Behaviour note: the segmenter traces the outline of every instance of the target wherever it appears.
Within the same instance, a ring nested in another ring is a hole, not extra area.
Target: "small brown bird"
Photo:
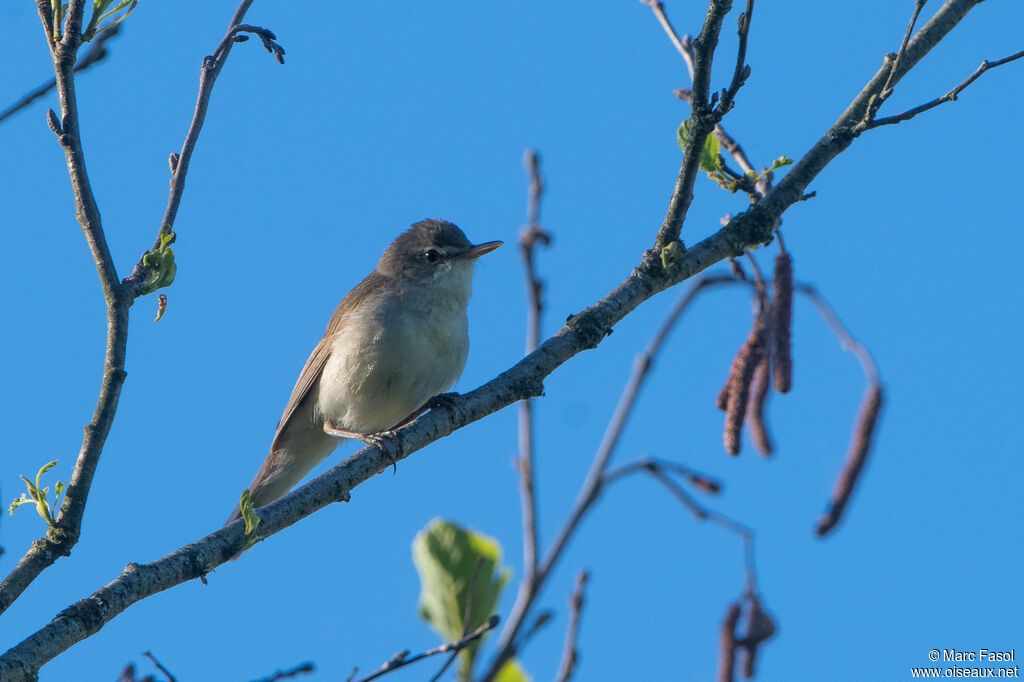
[[[375,270],[344,297],[332,315],[324,335],[304,365],[279,423],[267,457],[248,488],[254,508],[264,506],[284,495],[338,446],[344,437],[373,442],[373,435],[388,430],[422,413],[430,399],[449,390],[460,377],[469,351],[467,311],[475,259],[498,248],[504,242],[494,241],[473,245],[456,225],[442,220],[423,220],[398,236],[382,255]],[[237,506],[227,523],[241,517]]]

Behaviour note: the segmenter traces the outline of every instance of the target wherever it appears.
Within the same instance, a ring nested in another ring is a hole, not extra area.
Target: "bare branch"
[[[167,207],[151,251],[160,247],[161,237],[172,230],[183,194],[190,161],[204,123],[214,85],[235,42],[247,38],[241,34],[247,32],[253,33],[260,37],[265,48],[282,64],[284,50],[276,43],[274,33],[261,28],[241,23],[254,0],[243,0],[234,13],[228,31],[211,56],[205,57],[202,63],[198,95],[192,120],[183,145],[174,162]],[[134,296],[140,295],[146,269],[141,260],[136,265],[131,275],[124,283]]]
[[[957,100],[960,93],[975,81],[984,73],[989,70],[1024,57],[1024,49],[1002,59],[991,61],[985,61],[967,78],[951,90],[943,95],[928,102],[898,114],[869,121],[862,126],[865,131],[886,125],[897,124],[913,118],[919,114],[936,107],[944,103]]]
[[[169,682],[177,682],[176,677],[166,668],[162,665],[150,651],[147,651],[142,654],[151,661],[167,678]]]
[[[543,309],[543,283],[536,274],[534,251],[537,244],[548,245],[551,241],[550,234],[539,225],[540,200],[543,192],[543,182],[539,169],[539,157],[534,149],[527,149],[523,159],[530,180],[527,207],[527,224],[520,233],[519,244],[524,265],[528,303],[525,354],[533,353],[539,342],[540,320]],[[533,459],[534,437],[531,399],[527,399],[519,403],[519,456],[517,462],[522,510],[524,575],[522,583],[533,582],[537,566],[537,514],[534,490]]]
[[[125,376],[124,365],[127,341],[129,309],[134,299],[140,294],[145,269],[139,260],[130,282],[120,283],[105,237],[98,206],[87,175],[84,153],[81,145],[74,76],[77,52],[82,42],[81,30],[85,1],[72,0],[69,4],[60,42],[50,42],[61,115],[58,141],[65,153],[75,201],[76,214],[96,265],[107,306],[107,332],[104,368],[100,390],[92,420],[85,428],[85,435],[55,526],[49,529],[46,536],[36,541],[0,585],[0,613],[6,610],[40,573],[62,556],[66,556],[77,542],[91,483],[114,418]],[[244,0],[236,12],[227,36],[216,51],[218,67],[204,67],[205,86],[201,86],[200,102],[190,132],[195,136],[185,143],[190,156],[201,124],[200,109],[204,115],[213,81],[229,51],[242,19],[252,0]],[[45,2],[38,2],[39,10],[47,35],[52,37],[52,12]],[[175,174],[183,186],[185,163],[178,161]],[[111,37],[116,30],[110,29],[96,38]],[[180,190],[174,202],[175,211],[180,200]]]
[[[680,464],[663,460],[645,458],[610,471],[603,479],[602,484],[606,485],[633,473],[641,472],[650,474],[692,513],[699,521],[707,520],[741,537],[744,545],[744,558],[747,592],[751,594],[756,593],[756,567],[754,547],[754,530],[728,516],[702,506],[665,472],[671,472],[681,474],[697,487],[706,492],[716,494],[722,489],[718,482],[696,473]]]
[[[691,100],[691,127],[679,172],[666,215],[655,242],[655,249],[659,251],[679,241],[682,226],[693,198],[693,191],[705,138],[714,128],[716,121],[712,113],[709,97],[711,67],[721,28],[722,21],[731,8],[731,0],[711,0],[702,30],[694,42],[694,57],[693,88]]]
[[[435,655],[452,652],[457,653],[497,626],[500,618],[496,615],[492,615],[488,620],[469,634],[456,642],[447,643],[412,656],[408,656],[408,651],[401,652],[385,663],[373,673],[357,681],[360,682],[369,682],[395,670]],[[349,678],[350,682],[354,679],[354,674]]]
[[[99,35],[93,40],[89,49],[77,62],[74,68],[74,72],[80,72],[105,59],[109,54],[106,48],[106,43],[120,32],[121,25],[117,25]],[[0,113],[0,122],[10,117],[36,100],[45,95],[57,85],[55,78],[27,93],[16,102]]]
[[[739,43],[736,63],[732,80],[728,88],[723,91],[718,105],[714,111],[716,122],[729,112],[733,106],[736,95],[750,74],[750,67],[745,63],[750,24],[752,17],[754,0],[747,0],[745,12],[741,13],[738,19],[738,33]]]
[[[892,94],[892,89],[891,84],[893,75],[897,73],[901,62],[906,52],[907,47],[920,13],[927,1],[928,0],[915,0],[915,5],[902,42],[899,50],[893,62],[893,67],[888,80],[882,89],[878,99],[879,105]]]
[[[280,680],[296,677],[302,674],[307,674],[315,672],[315,667],[313,663],[309,662],[305,662],[294,667],[283,671],[278,671],[269,677],[258,680],[255,682],[277,682]]]
[[[524,580],[497,645],[498,652],[484,679],[492,679],[502,665],[511,655],[508,650],[524,620],[546,577],[560,556],[569,538],[598,496],[605,471],[627,421],[640,390],[657,354],[671,330],[694,298],[703,288],[733,280],[727,276],[704,276],[691,286],[672,309],[644,352],[636,357],[633,370],[596,453],[587,477],[581,487],[576,504],[538,568],[535,581],[529,586]]]
[[[686,62],[692,78],[693,67],[692,46],[685,45],[678,35],[665,13],[663,3],[659,0],[639,0],[643,3],[651,7],[653,13],[674,46]],[[689,42],[689,35],[683,39]]]
[[[814,286],[806,283],[796,283],[793,288],[809,298],[822,317],[839,340],[843,350],[853,353],[859,361],[870,383],[874,384],[880,382],[877,366],[868,349],[852,335],[823,297]]]
[[[574,674],[579,658],[577,646],[579,626],[584,600],[584,590],[589,577],[589,571],[583,569],[577,576],[575,588],[569,599],[570,607],[570,617],[561,661],[555,677],[555,682],[568,682]]]
[[[123,294],[103,230],[99,210],[88,178],[80,136],[74,77],[76,54],[81,42],[81,21],[84,3],[73,0],[69,6],[62,41],[50,44],[61,114],[59,143],[65,154],[74,197],[75,211],[98,272],[107,308],[106,346],[103,375],[96,407],[91,421],[85,428],[85,434],[55,526],[49,528],[45,536],[34,542],[12,571],[0,584],[0,613],[4,612],[40,573],[63,556],[67,556],[78,540],[88,495],[101,452],[113,421],[125,375],[124,367],[130,299]],[[47,29],[46,13],[39,9]]]

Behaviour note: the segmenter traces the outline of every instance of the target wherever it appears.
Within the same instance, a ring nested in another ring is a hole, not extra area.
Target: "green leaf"
[[[682,253],[679,242],[673,241],[663,248],[660,255],[662,264],[664,270],[669,270],[678,260]]]
[[[720,151],[719,142],[713,132],[705,138],[705,142],[701,157],[700,168],[706,172],[711,173],[721,171],[721,160],[719,155]]]
[[[687,141],[688,141],[691,124],[690,118],[682,122],[677,130],[677,145],[685,152]]]
[[[245,522],[245,536],[251,536],[259,525],[262,519],[255,512],[251,499],[249,490],[247,489],[241,493],[239,506],[241,515]]]
[[[176,236],[173,232],[168,231],[161,234],[160,239],[160,245],[156,250],[148,252],[142,257],[142,262],[149,270],[142,286],[142,295],[148,294],[172,284],[176,275],[176,267],[174,250],[168,247],[173,242]]]
[[[40,485],[41,477],[50,470],[58,464],[58,460],[53,460],[44,465],[40,469],[37,473],[36,480],[36,487],[38,488]]]
[[[699,165],[700,169],[709,173],[720,172],[722,167],[720,156],[720,147],[718,141],[713,132],[705,138]],[[677,143],[684,152],[690,135],[691,123],[691,119],[684,120],[677,130]]]
[[[101,22],[108,17],[128,6],[128,10],[120,17],[107,26],[100,28],[98,32],[108,29],[118,24],[129,16],[133,11],[137,4],[137,0],[123,0],[112,9],[102,15],[97,23]]]
[[[55,496],[52,508],[48,500],[49,486],[42,487],[41,482],[42,476],[58,464],[58,460],[53,460],[42,466],[37,473],[34,483],[24,476],[20,476],[27,488],[27,493],[23,493],[9,505],[9,510],[12,515],[14,510],[23,505],[31,502],[35,504],[38,514],[51,527],[55,525],[52,510],[57,508],[61,493],[67,485],[59,480],[55,486]]]
[[[511,573],[509,569],[501,566],[501,549],[496,540],[440,519],[434,519],[415,538],[412,544],[413,559],[421,581],[419,613],[446,642],[455,642],[463,637],[463,619],[471,581],[473,584],[470,615],[467,631],[471,631],[482,624],[494,613],[498,598]],[[468,677],[477,650],[482,640],[478,640],[462,651],[460,666],[464,677]],[[482,559],[477,573],[478,557]],[[474,571],[477,575],[473,583]]]
[[[34,500],[29,497],[26,493],[22,493],[20,497],[12,501],[12,502],[9,506],[9,512],[12,516],[15,509],[25,504],[34,503]]]
[[[504,664],[495,677],[495,682],[532,682],[532,677],[526,673],[522,666],[517,659],[510,659]]]

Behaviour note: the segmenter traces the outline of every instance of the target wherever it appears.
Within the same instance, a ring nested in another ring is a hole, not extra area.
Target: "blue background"
[[[451,218],[476,242],[503,238],[507,246],[480,261],[470,310],[472,353],[458,389],[471,390],[522,356],[526,301],[515,241],[525,217],[524,147],[540,149],[547,186],[541,216],[556,242],[538,258],[546,289],[545,336],[627,277],[661,222],[680,162],[674,130],[689,112],[671,91],[689,84],[681,59],[641,3],[257,3],[246,20],[275,30],[288,55],[282,68],[254,41],[236,46],[218,82],[176,223],[178,272],[164,320],[154,325],[155,296],[134,304],[124,391],[74,553],[45,572],[0,620],[0,649],[14,645],[67,606],[115,578],[127,562],[149,562],[218,528],[261,461],[295,378],[339,298],[372,268],[383,247],[407,224],[425,217]],[[819,196],[788,211],[783,229],[799,279],[816,284],[877,359],[888,393],[875,449],[841,528],[824,541],[811,533],[844,457],[865,378],[805,300],[795,307],[795,388],[769,405],[777,457],[725,456],[714,398],[749,327],[749,300],[740,290],[703,295],[672,335],[644,389],[615,461],[649,455],[678,460],[725,481],[724,494],[706,504],[756,529],[760,590],[780,630],[760,654],[760,680],[902,680],[936,648],[1024,649],[1021,578],[1021,304],[1019,259],[1022,62],[987,73],[955,102],[862,137],[812,184]],[[354,491],[351,503],[326,508],[208,576],[141,602],[42,670],[41,680],[112,679],[129,660],[154,673],[140,653],[150,649],[181,680],[254,679],[311,659],[324,681],[370,672],[399,649],[423,650],[439,640],[415,614],[419,587],[409,551],[412,537],[434,517],[449,518],[499,539],[516,581],[522,575],[514,408],[452,434]],[[99,389],[105,318],[95,270],[75,220],[63,154],[44,122],[53,94],[0,126],[0,257],[4,444],[0,475],[4,506],[44,461],[60,459],[49,481],[68,478]],[[569,591],[580,568],[592,569],[581,630],[578,679],[711,679],[717,663],[718,622],[744,584],[739,538],[691,516],[651,480],[634,477],[612,488],[583,524],[538,602],[557,616],[522,652],[523,666],[539,680],[552,678],[562,649]],[[180,148],[194,106],[200,63],[224,35],[233,3],[142,3],[110,46],[111,57],[78,77],[83,145],[110,246],[122,278],[151,243],[166,205],[169,153]],[[815,3],[762,3],[755,10],[748,57],[753,73],[725,124],[759,167],[784,154],[797,159],[820,137],[900,41],[913,3],[873,0],[852,10]],[[621,323],[598,350],[579,355],[548,378],[537,412],[537,471],[542,544],[546,546],[570,509],[630,367],[682,287],[652,299]],[[904,81],[881,113],[896,113],[950,90],[981,62],[1019,51],[1024,5],[996,0],[981,5]],[[33,4],[5,6],[0,82],[9,102],[53,73]],[[693,244],[746,204],[701,176],[683,237]],[[0,523],[4,574],[43,528],[30,508]],[[726,21],[712,86],[725,87],[733,67],[736,11]],[[699,31],[704,3],[669,3],[679,33]],[[432,662],[391,675],[394,680],[426,680],[440,664]],[[500,605],[505,616],[516,591],[510,586]]]

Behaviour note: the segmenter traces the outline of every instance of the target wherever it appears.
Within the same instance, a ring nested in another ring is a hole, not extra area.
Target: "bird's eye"
[[[439,252],[435,249],[429,249],[424,253],[424,257],[428,263],[435,263],[440,260],[440,256]]]

